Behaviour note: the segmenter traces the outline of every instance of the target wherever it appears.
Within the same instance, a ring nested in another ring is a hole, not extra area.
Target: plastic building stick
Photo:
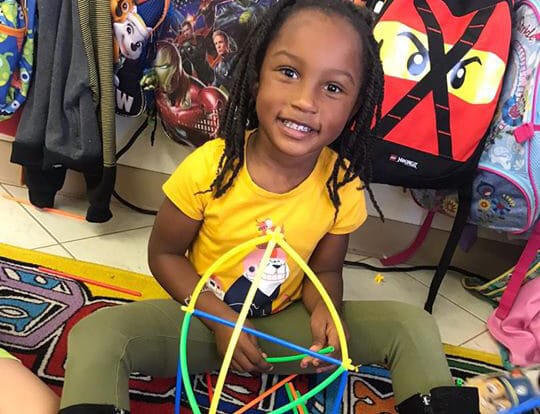
[[[274,232],[271,239],[269,241],[260,264],[255,273],[252,285],[249,289],[233,330],[227,349],[225,353],[216,384],[214,397],[210,405],[209,414],[216,414],[218,408],[219,402],[229,368],[232,361],[232,358],[246,319],[249,312],[265,270],[273,250],[276,244],[276,240],[284,238],[282,233]]]
[[[342,361],[313,351],[308,349],[273,336],[267,334],[251,328],[242,327],[242,331],[246,332],[263,339],[280,345],[321,360],[334,365],[342,366]],[[207,313],[196,309],[193,313],[193,315],[211,320],[225,325],[231,327],[235,327],[234,323]]]
[[[240,409],[233,414],[242,414],[254,406],[259,402],[274,392],[282,386],[293,380],[298,374],[293,374],[280,381],[253,400],[251,401]]]
[[[270,363],[279,363],[290,362],[300,360],[306,357],[308,355],[306,354],[298,354],[296,355],[287,356],[279,357],[270,357],[266,358],[266,361]],[[321,349],[318,353],[323,355],[326,354],[334,352],[334,347],[330,346],[329,347]]]
[[[296,398],[296,395],[293,396],[293,392],[291,389],[291,385],[292,384],[288,383],[285,385],[285,389],[288,396],[290,402],[295,402]],[[299,414],[298,408],[295,406],[293,406],[293,410],[294,414]]]
[[[339,409],[341,405],[346,386],[348,377],[348,371],[344,371],[341,377],[341,379],[338,392],[336,396],[335,403],[333,409],[333,414],[337,414],[339,413]]]

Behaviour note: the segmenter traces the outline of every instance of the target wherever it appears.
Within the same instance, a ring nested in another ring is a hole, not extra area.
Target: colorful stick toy
[[[180,403],[183,387],[194,414],[200,414],[201,412],[192,389],[187,361],[187,339],[192,316],[211,320],[233,328],[233,332],[220,369],[217,381],[210,400],[209,414],[216,414],[228,371],[230,367],[235,347],[242,331],[283,346],[297,352],[299,354],[283,357],[268,357],[267,362],[278,363],[300,360],[308,355],[338,367],[326,379],[304,395],[297,392],[290,382],[297,375],[291,375],[241,409],[236,414],[242,413],[253,406],[267,395],[284,385],[290,394],[290,402],[282,407],[275,409],[271,414],[280,414],[291,410],[307,413],[305,402],[340,378],[339,390],[333,412],[338,412],[347,381],[348,372],[358,372],[358,367],[352,364],[344,330],[341,320],[333,303],[325,289],[309,266],[285,240],[280,228],[266,230],[266,235],[245,242],[227,252],[208,268],[199,281],[193,292],[189,304],[181,309],[186,313],[181,327],[176,392],[175,413],[180,414]],[[263,275],[264,270],[276,245],[282,248],[301,268],[320,294],[329,311],[337,330],[342,360],[327,356],[335,350],[329,347],[317,352],[307,349],[284,340],[244,326],[250,308]],[[249,251],[257,246],[266,243],[267,247],[255,274],[254,278],[236,322],[231,322],[205,312],[195,309],[196,302],[208,280],[222,265],[233,257]]]

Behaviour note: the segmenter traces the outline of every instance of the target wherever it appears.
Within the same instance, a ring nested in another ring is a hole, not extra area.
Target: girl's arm
[[[201,222],[190,218],[175,206],[169,199],[165,198],[156,218],[149,241],[148,258],[150,268],[155,278],[160,284],[175,300],[184,305],[184,300],[191,295],[200,278],[200,276],[185,255],[186,252],[198,233]],[[236,320],[236,312],[209,291],[200,295],[197,304],[197,308],[205,312],[211,313],[229,320]],[[204,319],[200,319],[210,330],[215,331],[217,323]]]
[[[150,238],[148,252],[149,265],[153,274],[162,287],[177,301],[183,304],[185,299],[191,295],[200,278],[195,269],[185,254],[195,238],[199,230],[201,222],[190,218],[174,205],[167,197],[160,209],[156,218]],[[255,337],[242,333],[236,347],[231,366],[238,371],[252,372],[256,371],[265,372],[271,370],[272,366],[267,363]],[[196,305],[197,309],[236,323],[238,314],[225,303],[210,292],[205,292],[199,296]],[[201,320],[215,335],[217,349],[219,354],[223,356],[228,346],[233,329],[201,317]],[[245,325],[254,328],[250,322],[246,321]]]
[[[343,265],[348,245],[349,235],[336,235],[328,233],[320,240],[309,261],[309,265],[324,286],[339,313],[341,309],[343,293],[343,284],[342,275]],[[322,299],[319,293],[309,278],[305,277],[303,287],[303,304],[311,314]]]

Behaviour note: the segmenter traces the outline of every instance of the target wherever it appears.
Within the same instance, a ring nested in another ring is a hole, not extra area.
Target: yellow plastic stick
[[[264,254],[258,267],[253,280],[252,285],[247,294],[228,345],[218,377],[214,392],[214,397],[211,402],[209,410],[209,414],[216,414],[219,404],[220,397],[225,383],[226,378],[238,340],[252,303],[266,267],[269,261],[272,252],[277,242],[284,240],[279,228],[272,233]]]
[[[195,308],[195,305],[202,290],[208,280],[220,266],[231,258],[240,253],[258,245],[265,243],[273,237],[269,234],[245,242],[235,247],[226,253],[210,266],[202,276],[194,289],[191,299],[187,307],[182,310],[192,313]]]

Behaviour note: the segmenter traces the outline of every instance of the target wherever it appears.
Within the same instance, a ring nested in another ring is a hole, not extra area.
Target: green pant
[[[179,341],[179,328],[184,315],[178,303],[172,300],[148,300],[100,310],[80,321],[72,330],[69,336],[65,382],[61,404],[63,408],[82,403],[111,404],[119,408],[129,409],[128,384],[129,374],[134,371],[158,377],[172,377],[176,375]],[[426,393],[435,387],[453,384],[443,351],[438,329],[431,315],[419,308],[396,302],[353,301],[344,303],[343,315],[350,332],[349,349],[353,364],[382,363],[390,367],[397,404],[416,393]],[[309,315],[301,303],[296,303],[285,310],[264,318],[252,319],[256,329],[308,348],[312,345]],[[213,334],[196,318],[192,318],[187,347],[189,373],[198,373],[220,368],[221,362],[216,350]],[[261,347],[270,357],[288,355],[294,352],[275,344],[259,340]],[[274,373],[302,372],[298,362],[286,364],[275,364]]]

